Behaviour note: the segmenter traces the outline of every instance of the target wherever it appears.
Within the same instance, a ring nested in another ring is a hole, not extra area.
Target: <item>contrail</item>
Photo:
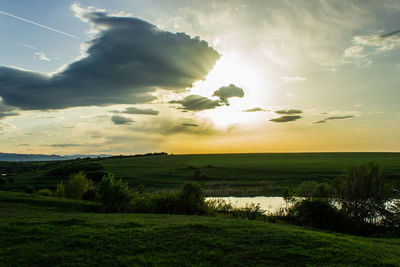
[[[30,23],[41,27],[58,33],[62,34],[75,39],[78,39],[78,37],[62,31],[46,26],[29,20],[16,16],[6,12],[0,10],[0,14],[6,15],[10,17],[14,18]]]
[[[17,42],[17,44],[22,45],[22,46],[36,50],[37,50],[37,48],[33,46],[20,42]]]

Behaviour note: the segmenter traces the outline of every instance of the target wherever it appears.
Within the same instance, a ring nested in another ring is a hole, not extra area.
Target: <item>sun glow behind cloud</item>
[[[204,80],[196,82],[189,93],[210,97],[214,91],[223,86],[230,84],[234,84],[244,90],[244,98],[233,98],[229,99],[229,106],[223,106],[210,110],[205,110],[199,113],[199,117],[205,117],[211,119],[216,126],[225,128],[233,124],[242,123],[255,122],[261,117],[241,111],[258,106],[266,107],[268,95],[273,93],[269,90],[269,85],[264,82],[271,73],[262,73],[256,66],[251,64],[243,55],[234,51],[230,51],[222,54],[222,56]]]

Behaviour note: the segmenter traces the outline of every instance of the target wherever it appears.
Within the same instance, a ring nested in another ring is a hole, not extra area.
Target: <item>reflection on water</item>
[[[243,207],[247,204],[251,204],[252,203],[256,204],[260,204],[260,207],[264,210],[266,210],[266,213],[274,212],[285,206],[285,202],[283,198],[281,197],[265,197],[260,196],[256,197],[209,197],[205,199],[221,199],[226,201],[230,203],[236,207]]]
[[[264,197],[261,196],[257,197],[207,197],[206,200],[211,199],[222,199],[236,207],[243,207],[247,204],[260,204],[261,209],[265,210],[267,214],[268,213],[272,213],[277,211],[281,208],[287,205],[282,197]],[[385,203],[386,208],[390,208],[390,206],[394,206],[396,203],[400,203],[400,199],[393,199]],[[336,200],[332,203],[338,207],[339,205]]]

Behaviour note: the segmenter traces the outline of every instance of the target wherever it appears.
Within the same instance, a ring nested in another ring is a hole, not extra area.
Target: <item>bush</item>
[[[44,196],[52,196],[52,192],[48,189],[41,189],[39,190],[38,190],[37,194]]]
[[[173,193],[157,193],[149,194],[151,193],[144,194],[136,193],[133,198],[129,206],[129,211],[133,212],[144,213],[178,214],[206,214],[206,206],[204,200],[203,192],[201,188],[197,183],[191,182],[186,182],[181,191]]]
[[[86,177],[82,171],[79,172],[79,173],[71,175],[69,180],[67,184],[65,186],[65,193],[66,197],[71,198],[79,199],[86,190],[90,189],[93,185],[92,181],[86,178]]]
[[[338,199],[343,212],[352,220],[355,225],[360,225],[366,223],[378,224],[379,218],[383,216],[382,212],[385,212],[385,202],[389,200],[391,192],[389,184],[384,179],[381,174],[380,166],[373,162],[363,165],[351,167],[343,174],[341,178],[336,181],[337,185]]]
[[[335,196],[335,189],[330,185],[326,183],[320,183],[322,184],[318,184],[314,190],[313,194],[311,195],[315,198],[331,198]]]
[[[324,229],[339,230],[343,229],[343,220],[344,218],[338,209],[328,202],[328,201],[320,199],[305,199],[295,203],[293,206],[288,209],[287,216],[286,220],[289,220],[289,222],[294,224]]]
[[[307,181],[302,183],[297,187],[296,191],[296,195],[302,197],[312,197],[312,196],[318,185],[319,184],[314,181]]]
[[[101,181],[98,185],[98,192],[100,197],[100,201],[101,201],[106,212],[114,212],[125,211],[128,207],[128,205],[132,198],[131,193],[128,187],[128,184],[121,179],[117,179],[111,174],[107,174],[109,175],[103,177]]]
[[[91,188],[91,189],[86,190],[82,195],[81,199],[84,200],[91,201],[95,201],[99,198],[98,194],[95,189]]]
[[[1,185],[5,184],[5,180],[1,177],[0,178],[0,185]]]
[[[36,191],[35,190],[32,186],[27,186],[24,190],[25,193],[32,194]]]
[[[130,203],[129,207],[129,211],[139,213],[145,213],[166,214],[180,214],[180,205],[179,201],[180,201],[178,193],[154,193],[152,194],[136,194]]]
[[[204,200],[203,191],[200,185],[196,183],[192,182],[186,182],[183,187],[179,195],[181,207],[181,212],[184,214],[200,214],[204,213]]]
[[[266,220],[265,210],[262,210],[259,204],[247,204],[243,207],[237,208],[239,207],[234,207],[231,203],[224,200],[218,199],[214,199],[206,201],[207,213],[210,215],[222,214],[234,217],[235,218],[239,218],[251,220],[261,219],[262,220]]]
[[[66,195],[65,190],[65,186],[63,182],[62,182],[58,184],[57,183],[56,194],[57,196],[61,198],[64,198]]]

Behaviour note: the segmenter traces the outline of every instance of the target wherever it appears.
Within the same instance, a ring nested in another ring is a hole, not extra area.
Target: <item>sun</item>
[[[251,64],[246,58],[235,52],[230,52],[223,55],[216,64],[204,80],[196,82],[191,90],[191,94],[196,94],[208,97],[212,97],[214,91],[223,86],[233,84],[243,89],[245,93],[243,98],[229,98],[229,105],[225,105],[211,110],[206,110],[198,113],[199,117],[204,117],[211,120],[217,127],[226,127],[233,124],[251,122],[258,117],[243,111],[243,110],[266,105],[265,96],[260,97],[260,92],[265,93],[265,88],[269,85],[265,84],[265,74],[260,73],[256,66]]]

